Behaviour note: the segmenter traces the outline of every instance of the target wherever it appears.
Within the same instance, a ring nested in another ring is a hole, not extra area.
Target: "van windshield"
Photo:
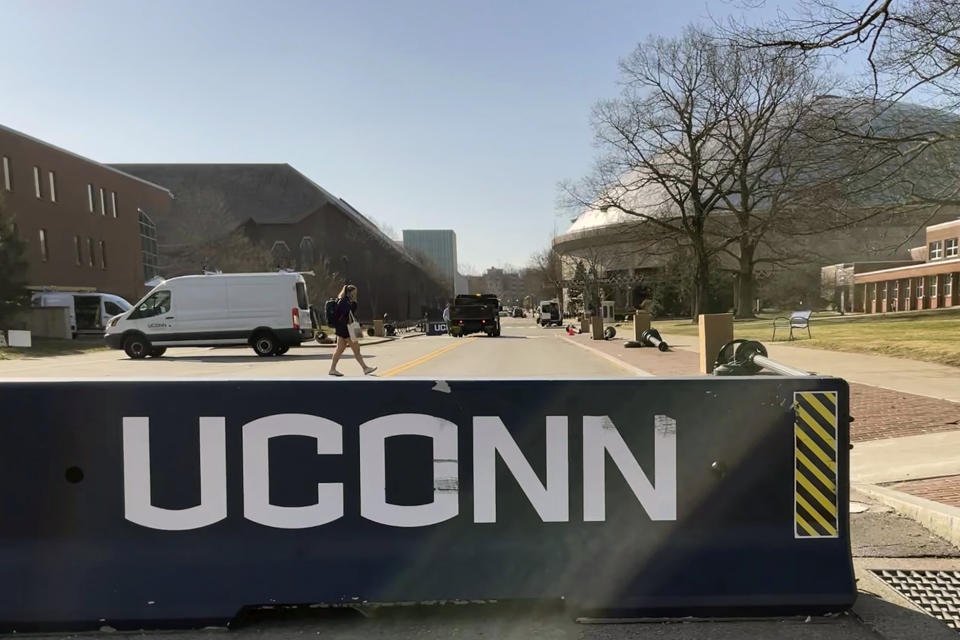
[[[140,303],[134,315],[139,318],[147,318],[166,313],[171,309],[171,292],[166,290],[161,290],[151,295]]]

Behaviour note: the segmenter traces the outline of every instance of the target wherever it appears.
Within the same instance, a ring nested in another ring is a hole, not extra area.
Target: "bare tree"
[[[789,238],[797,231],[824,231],[823,190],[841,178],[824,160],[821,144],[807,129],[819,125],[815,116],[818,97],[825,89],[814,64],[767,49],[745,49],[725,46],[721,63],[716,66],[716,94],[725,121],[711,137],[723,152],[722,164],[731,163],[730,169],[723,167],[722,176],[733,175],[731,183],[713,185],[713,174],[705,176],[721,197],[722,215],[714,215],[708,230],[716,237],[715,244],[734,261],[736,278],[735,309],[737,317],[752,317],[756,270],[764,262],[781,266],[806,262],[810,258],[809,248]],[[821,202],[811,201],[816,193]]]
[[[925,143],[928,129],[949,132],[958,119],[932,123],[930,113],[921,114],[922,127],[912,126],[903,106],[892,110],[864,101],[823,95],[827,88],[816,57],[794,56],[774,47],[744,47],[691,28],[679,40],[654,40],[642,45],[622,64],[625,88],[619,99],[602,103],[597,108],[597,137],[604,151],[596,171],[580,190],[576,204],[604,211],[612,210],[642,222],[639,238],[658,232],[665,248],[686,252],[693,263],[693,316],[705,311],[714,268],[736,273],[736,311],[739,316],[751,317],[757,270],[766,264],[779,267],[803,265],[819,255],[825,232],[907,218],[924,206],[931,216],[960,192],[960,145],[941,144],[935,153]]]
[[[336,295],[343,284],[343,277],[334,268],[335,262],[329,258],[321,256],[309,269],[310,273],[304,275],[311,304],[322,309],[326,300]]]
[[[453,296],[453,283],[440,269],[437,265],[426,253],[419,249],[413,248],[405,248],[407,254],[411,256],[418,265],[435,281],[442,284],[444,296],[448,298]]]
[[[400,232],[390,225],[375,218],[369,217],[368,218],[378,229],[395,242],[402,242],[402,233]]]
[[[804,54],[831,51],[847,56],[861,56],[869,69],[870,81],[875,96],[896,101],[919,89],[942,107],[954,111],[960,104],[960,0],[861,0],[858,7],[836,0],[811,0],[798,6],[797,10],[760,29],[749,29],[740,24],[733,24],[730,33],[738,41],[751,46],[775,47]]]
[[[740,47],[769,48],[805,57],[834,53],[848,60],[861,59],[868,70],[866,83],[851,88],[853,94],[871,96],[870,117],[864,119],[862,111],[838,116],[832,130],[849,157],[859,158],[868,169],[851,182],[861,190],[851,200],[862,203],[861,194],[873,191],[896,195],[898,203],[918,213],[915,228],[920,229],[946,208],[960,207],[960,182],[955,178],[960,168],[960,124],[954,114],[960,107],[960,0],[862,0],[855,8],[836,0],[814,0],[758,30],[734,23],[725,31]],[[898,106],[907,97],[918,97],[924,104],[940,108],[919,112],[918,106],[906,105],[922,123],[904,122]],[[886,213],[877,208],[878,216]]]
[[[818,143],[801,130],[812,123],[817,94],[824,89],[814,62],[762,48],[748,49],[727,44],[698,29],[689,28],[679,40],[654,40],[642,45],[622,66],[627,87],[619,99],[598,106],[598,137],[606,152],[581,201],[601,210],[615,209],[646,223],[630,232],[643,244],[643,253],[652,254],[651,232],[664,240],[659,249],[688,251],[693,260],[694,316],[706,310],[713,262],[724,255],[733,260],[739,284],[738,315],[751,316],[755,268],[766,261],[782,263],[802,259],[794,243],[784,240],[789,232],[805,226],[822,232],[821,207],[809,207],[809,195],[839,178],[824,169]]]
[[[229,272],[270,270],[278,266],[269,249],[256,244],[231,214],[221,194],[214,190],[201,190],[195,194],[189,192],[182,196],[176,212],[158,223],[158,239],[161,262],[157,269],[166,277],[188,273],[196,273],[204,269],[218,270]]]
[[[621,65],[624,88],[619,98],[602,102],[595,108],[594,127],[602,155],[593,174],[580,187],[569,191],[575,203],[603,211],[616,210],[656,228],[665,236],[680,238],[690,248],[694,262],[696,287],[693,316],[706,311],[711,258],[722,248],[712,244],[707,228],[709,218],[722,207],[721,191],[729,190],[734,179],[732,163],[724,161],[724,151],[714,143],[713,137],[724,124],[724,114],[716,95],[715,79],[721,51],[708,33],[690,26],[681,37],[674,39],[654,38],[641,45]]]
[[[529,270],[535,273],[541,284],[540,291],[551,290],[558,301],[560,309],[565,309],[563,291],[564,277],[562,256],[556,250],[551,242],[550,246],[534,254],[531,258]]]

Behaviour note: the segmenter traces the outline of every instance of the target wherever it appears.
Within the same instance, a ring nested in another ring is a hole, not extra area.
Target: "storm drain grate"
[[[952,629],[960,631],[960,571],[928,570],[872,570],[876,575],[899,593],[936,618],[942,621]]]

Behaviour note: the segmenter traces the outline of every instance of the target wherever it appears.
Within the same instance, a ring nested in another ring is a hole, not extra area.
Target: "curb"
[[[893,508],[901,514],[916,521],[937,535],[945,539],[953,545],[960,548],[960,508],[954,507],[923,498],[918,497],[899,491],[880,486],[864,484],[854,484],[853,487],[866,494]]]

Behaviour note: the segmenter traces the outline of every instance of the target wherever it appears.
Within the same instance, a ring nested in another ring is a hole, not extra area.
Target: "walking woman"
[[[350,346],[356,359],[362,368],[365,376],[374,372],[377,368],[366,366],[359,349],[358,338],[351,335],[349,325],[355,323],[354,314],[357,307],[357,288],[353,285],[346,284],[339,292],[334,319],[335,323],[335,332],[337,336],[337,345],[332,360],[329,375],[339,377],[344,375],[337,370],[337,365],[345,349]]]

